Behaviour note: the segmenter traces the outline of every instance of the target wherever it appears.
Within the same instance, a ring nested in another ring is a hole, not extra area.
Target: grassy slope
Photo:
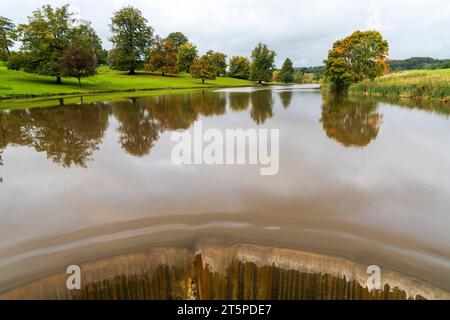
[[[0,65],[0,98],[6,98],[32,96],[46,96],[67,94],[105,92],[115,91],[138,90],[180,88],[189,88],[215,86],[238,86],[251,85],[252,82],[243,80],[221,77],[214,80],[209,80],[203,85],[200,79],[194,79],[188,74],[184,73],[177,75],[163,77],[158,74],[141,73],[135,76],[128,76],[126,72],[114,71],[106,67],[100,67],[97,75],[93,77],[82,80],[82,86],[80,89],[76,79],[64,78],[62,86],[55,84],[55,78],[30,74],[20,71],[12,71]]]
[[[445,100],[450,100],[450,69],[443,69],[439,70],[416,70],[393,73],[376,79],[373,81],[365,81],[355,84],[350,87],[349,92],[353,94],[363,94],[371,96],[397,97],[414,98],[429,98]]]

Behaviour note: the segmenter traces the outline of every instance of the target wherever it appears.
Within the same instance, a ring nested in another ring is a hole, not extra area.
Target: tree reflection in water
[[[109,126],[109,116],[115,117],[118,122],[119,143],[123,150],[129,154],[138,157],[143,157],[148,155],[163,132],[181,129],[188,129],[201,116],[207,117],[226,114],[227,108],[227,96],[229,97],[230,109],[234,111],[246,110],[252,101],[251,117],[257,124],[261,124],[274,115],[272,111],[273,104],[271,90],[261,90],[254,92],[228,93],[206,91],[164,95],[151,97],[135,98],[109,103],[97,103],[74,105],[67,105],[60,107],[37,108],[24,110],[14,110],[0,113],[0,150],[4,150],[8,145],[17,146],[29,146],[40,152],[45,152],[48,158],[64,167],[78,166],[86,167],[88,161],[92,159],[93,154],[99,147]]]
[[[328,137],[337,141],[346,147],[364,147],[377,137],[382,117],[377,111],[377,104],[371,100],[359,98],[353,99],[341,94],[323,94],[322,116],[321,121],[325,132]]]
[[[204,92],[204,90],[201,94],[197,94],[193,95],[193,100],[192,102],[195,109],[199,114],[205,116],[209,116],[222,115],[226,113],[226,94],[218,92]]]
[[[250,112],[251,117],[257,125],[263,124],[269,118],[273,117],[273,105],[272,90],[258,90],[251,92],[250,97],[251,95],[251,100],[252,108]]]
[[[113,113],[119,124],[118,131],[120,135],[119,138],[119,142],[123,149],[129,154],[138,157],[142,157],[148,154],[156,141],[159,137],[159,130],[157,121],[153,118],[148,109],[140,103],[133,99],[131,102],[127,101],[115,103],[113,109]]]
[[[290,90],[283,90],[279,92],[279,94],[282,104],[285,109],[289,107],[291,103],[293,92]]]
[[[161,134],[166,130],[188,129],[200,115],[209,116],[225,114],[226,110],[226,97],[222,94],[218,94],[210,92],[201,92],[203,93],[176,95],[167,95],[154,97],[146,99],[133,99],[126,101],[115,103],[113,107],[113,113],[119,123],[118,130],[120,134],[119,142],[124,150],[128,153],[138,157],[142,157],[148,155]]]
[[[244,111],[248,109],[250,102],[250,94],[246,92],[236,92],[238,93],[233,93],[229,95],[230,102],[230,109],[237,112],[242,111]]]
[[[87,161],[91,159],[93,153],[101,142],[108,125],[108,108],[101,103],[97,104],[49,108],[41,108],[26,110],[19,110],[0,113],[0,148],[4,149],[8,145],[33,147],[37,152],[46,152],[48,158],[65,167],[78,166],[85,167]]]

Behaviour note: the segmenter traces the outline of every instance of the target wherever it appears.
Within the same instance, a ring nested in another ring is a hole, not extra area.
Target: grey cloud
[[[95,28],[103,40],[106,47],[110,47],[108,25],[113,12],[126,5],[132,5],[140,8],[158,34],[165,35],[172,31],[182,31],[204,52],[210,49],[226,52],[229,57],[238,54],[249,56],[251,51],[257,42],[262,41],[266,43],[277,52],[277,66],[287,57],[292,58],[296,66],[320,65],[333,41],[349,34],[356,29],[378,28],[389,41],[391,49],[391,58],[406,58],[412,56],[430,56],[438,58],[450,58],[450,38],[448,34],[450,27],[450,1],[444,0],[419,1],[415,0],[376,0],[368,1],[346,0],[317,0],[313,2],[300,0],[259,1],[255,0],[173,0],[157,1],[135,0],[70,0],[72,10],[78,13],[80,18],[92,21]],[[0,14],[19,22],[24,22],[32,10],[45,4],[60,5],[67,3],[67,0],[50,0],[46,1],[24,0],[0,0]]]

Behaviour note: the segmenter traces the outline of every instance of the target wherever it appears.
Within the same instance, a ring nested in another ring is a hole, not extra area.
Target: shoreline
[[[46,95],[22,96],[11,98],[0,98],[0,110],[10,110],[23,108],[44,107],[49,107],[68,104],[75,103],[80,103],[74,101],[79,99],[84,103],[99,101],[97,98],[103,97],[105,101],[113,101],[117,98],[136,97],[141,97],[174,93],[194,92],[197,91],[221,89],[234,88],[256,87],[261,85],[255,84],[253,85],[239,85],[223,86],[215,85],[192,87],[179,87],[157,88],[137,89],[113,90],[86,92],[62,93]],[[63,103],[64,104],[40,105],[42,103],[60,100],[70,100]],[[134,93],[131,97],[125,94],[131,94]],[[86,101],[83,100],[87,97]],[[27,104],[25,106],[21,104]]]
[[[288,87],[297,84],[293,83],[278,85],[270,83],[265,83],[261,84],[255,83],[254,84],[220,85],[214,85],[214,84],[202,86],[178,87],[133,89],[115,90],[103,90],[88,92],[80,92],[60,93],[40,95],[24,95],[8,98],[0,98],[0,110],[8,110],[41,107],[51,107],[63,105],[96,102],[100,101],[115,101],[116,99],[131,98],[135,98],[158,95],[181,93],[209,90],[213,90],[239,88],[260,88],[272,86],[284,86]],[[53,101],[58,102],[53,104],[48,103]]]
[[[440,98],[429,96],[410,96],[406,95],[386,94],[381,93],[364,91],[364,92],[356,90],[349,90],[348,93],[350,96],[359,97],[363,97],[380,98],[388,100],[392,100],[392,99],[405,101],[416,102],[432,102],[446,104],[450,106],[450,102],[449,98]]]
[[[261,84],[254,83],[256,84],[230,85],[226,86],[220,85],[210,85],[200,86],[184,87],[146,88],[125,89],[121,90],[104,90],[81,92],[73,92],[49,94],[29,94],[13,95],[9,97],[0,97],[0,107],[3,102],[23,100],[32,100],[41,98],[44,99],[54,99],[70,97],[92,96],[97,95],[109,94],[126,93],[137,92],[160,91],[186,90],[205,89],[211,89],[215,88],[219,89],[239,87],[246,87],[261,86]],[[263,87],[266,84],[262,84]]]

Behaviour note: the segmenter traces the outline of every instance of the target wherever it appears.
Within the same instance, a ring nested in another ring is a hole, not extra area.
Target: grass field
[[[188,73],[182,73],[177,75],[161,76],[160,74],[140,73],[134,76],[130,76],[125,72],[111,70],[107,67],[100,67],[96,76],[90,78],[82,79],[82,87],[80,88],[76,79],[70,78],[63,78],[63,84],[58,86],[55,82],[55,77],[40,76],[19,71],[12,71],[1,65],[0,66],[0,99],[11,98],[37,97],[74,94],[83,94],[113,92],[138,90],[175,89],[209,87],[219,86],[220,87],[253,85],[251,81],[220,77],[215,80],[207,80],[204,85],[200,79],[193,79]]]
[[[352,85],[349,89],[349,93],[354,94],[361,94],[371,96],[393,97],[412,98],[422,98],[439,99],[445,101],[450,101],[450,69],[442,69],[438,70],[416,70],[392,73],[382,77],[378,78],[373,81],[365,81]]]

